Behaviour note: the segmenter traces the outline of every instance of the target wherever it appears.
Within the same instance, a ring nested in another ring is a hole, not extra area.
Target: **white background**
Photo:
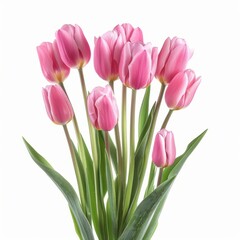
[[[202,82],[191,105],[187,108],[174,114],[168,126],[175,134],[178,155],[183,152],[188,142],[207,128],[209,129],[205,137],[185,165],[172,188],[159,221],[159,225],[153,239],[171,240],[188,239],[197,240],[218,239],[240,239],[240,193],[240,153],[239,81],[240,57],[240,6],[239,1],[230,0],[172,1],[153,0],[145,1],[76,0],[58,1],[5,0],[0,2],[1,16],[1,33],[0,108],[1,115],[0,146],[0,175],[1,179],[0,206],[0,239],[5,240],[77,240],[66,202],[57,188],[30,158],[21,139],[22,135],[42,154],[49,160],[54,167],[76,186],[69,154],[63,132],[60,126],[54,125],[47,117],[41,95],[41,88],[48,84],[41,72],[35,47],[44,41],[52,41],[56,30],[66,23],[77,24],[81,26],[92,48],[94,36],[98,36],[111,29],[117,24],[127,22],[142,28],[145,40],[160,48],[165,38],[176,36],[184,38],[195,52],[189,66],[202,76]],[[77,72],[72,70],[70,76],[66,81],[66,85],[76,110],[80,128],[84,135],[88,134]],[[84,70],[88,89],[91,90],[94,86],[107,84],[94,73],[92,58]],[[159,90],[159,84],[155,79],[153,83],[152,102],[156,98]],[[158,123],[158,129],[163,121],[160,116]],[[162,110],[163,117],[167,110],[164,106]],[[143,91],[139,91],[138,97],[142,95]]]

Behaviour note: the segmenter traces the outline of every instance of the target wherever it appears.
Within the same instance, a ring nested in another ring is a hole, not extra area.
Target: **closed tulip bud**
[[[113,92],[111,87],[108,85],[105,87],[98,87],[94,88],[92,92],[89,95],[87,101],[87,105],[89,117],[93,126],[99,130],[109,131],[113,129],[117,123],[118,119],[118,109],[116,100]]]
[[[188,106],[191,102],[199,85],[201,81],[201,77],[196,77],[194,71],[193,71],[189,69],[184,71],[177,74],[172,80],[168,86],[165,95],[165,100],[168,107],[175,110],[181,109]]]
[[[109,31],[102,36],[97,38],[95,38],[94,57],[94,67],[97,74],[103,79],[108,81],[112,81],[117,79],[118,77],[118,71],[121,52],[124,44],[121,34],[120,36],[117,31]]]
[[[153,162],[157,167],[161,167],[163,168],[171,165],[174,163],[176,156],[176,149],[175,145],[174,136],[172,132],[165,129],[161,129],[156,135],[153,147],[152,158]]]
[[[187,45],[184,39],[183,39],[175,37],[172,39],[168,38],[166,39],[158,56],[157,70],[156,71],[155,77],[159,79],[161,83],[166,84],[170,83],[172,79],[178,72],[183,71],[184,71],[190,58],[192,57],[193,52]]]
[[[143,43],[143,35],[142,31],[139,27],[135,28],[130,24],[129,23],[125,23],[121,25],[117,25],[114,29],[116,31],[122,36],[124,44],[125,43],[129,41],[130,42],[139,42]]]
[[[151,44],[149,43],[145,45],[141,43],[135,43],[127,42],[124,46],[122,52],[119,67],[119,75],[120,79],[124,85],[133,89],[139,89],[146,88],[152,81],[156,70],[157,58],[157,48],[155,47],[152,48]]]
[[[71,120],[72,120],[74,114],[73,111],[71,103],[70,103],[68,98],[65,93],[59,85],[49,85],[42,89],[42,93],[47,113],[50,119],[55,123],[61,125],[63,125],[67,123]]]
[[[68,75],[69,75],[70,71],[69,67],[65,65],[60,56],[56,41],[52,42],[54,43],[47,42],[43,42],[40,46],[37,47],[37,51],[43,75],[49,82],[53,82],[58,83],[63,82]]]
[[[90,47],[86,38],[85,37],[83,32],[81,28],[77,25],[74,26],[70,24],[65,24],[56,33],[56,38],[60,54],[61,57],[65,64],[71,68],[79,68],[83,67],[89,62],[91,55]]]

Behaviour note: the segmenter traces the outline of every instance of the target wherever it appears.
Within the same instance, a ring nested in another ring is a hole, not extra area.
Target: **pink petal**
[[[131,43],[129,42],[125,44],[122,51],[119,66],[119,76],[121,81],[126,85],[128,81],[128,67],[132,59],[131,50]]]
[[[164,139],[161,134],[157,133],[156,137],[155,138],[153,149],[152,155],[152,159],[154,163],[157,167],[162,167],[166,165],[166,161],[167,161],[166,157],[165,148],[165,143]]]
[[[159,77],[161,75],[163,70],[165,66],[165,64],[169,55],[170,51],[171,39],[168,37],[165,41],[162,47],[158,56],[158,61],[157,65],[156,76]]]
[[[166,152],[167,156],[167,165],[169,166],[173,164],[175,160],[176,156],[176,148],[175,143],[174,136],[172,132],[168,132],[168,133],[165,139]]]
[[[95,43],[94,54],[94,66],[95,70],[100,77],[106,80],[108,79],[108,78],[111,74],[111,52],[107,43],[104,39],[100,37],[97,40]]]
[[[171,109],[176,107],[184,94],[185,94],[188,84],[188,80],[186,75],[184,72],[180,72],[174,77],[168,86],[165,93],[165,100],[168,107],[171,108]]]
[[[116,116],[116,110],[115,112],[111,101],[106,95],[104,95],[99,98],[98,99],[95,104],[96,107],[98,112],[98,122],[100,129],[105,130],[103,131],[108,131],[112,130],[115,126],[117,122],[118,118],[117,114]]]
[[[129,66],[129,84],[132,88],[137,89],[144,88],[148,83],[150,77],[151,67],[151,56],[146,52],[148,51],[144,50],[133,57],[132,61]]]
[[[86,63],[88,63],[90,59],[91,55],[90,47],[81,28],[77,25],[75,25],[75,31],[74,38],[83,58]]]
[[[57,34],[56,32],[56,37],[60,55],[63,61],[67,66],[72,67],[74,68],[78,66],[80,59],[78,48],[75,41],[71,35],[67,32],[63,30],[58,30]]]

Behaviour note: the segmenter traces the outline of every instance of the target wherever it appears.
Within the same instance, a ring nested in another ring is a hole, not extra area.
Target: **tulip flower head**
[[[172,132],[165,129],[161,129],[156,135],[153,147],[152,158],[153,162],[157,167],[161,167],[163,168],[171,165],[174,163],[176,156],[176,150],[174,136]]]
[[[98,87],[94,88],[92,92],[89,95],[87,101],[87,105],[89,117],[94,127],[99,130],[109,131],[113,129],[117,123],[119,114],[116,100],[113,92],[111,87],[108,85],[105,87]]]
[[[150,43],[147,44],[127,42],[124,46],[122,52],[119,67],[119,75],[120,79],[124,85],[133,89],[139,89],[146,88],[152,81],[156,70],[157,60],[157,47],[152,47]]]
[[[114,29],[116,31],[121,35],[124,43],[129,42],[139,42],[143,43],[143,35],[142,31],[139,27],[135,28],[130,24],[128,23],[123,23],[125,24],[115,26]]]
[[[103,36],[96,38],[95,37],[94,58],[94,67],[97,74],[103,79],[108,81],[112,81],[117,79],[118,77],[118,71],[121,52],[124,44],[122,36],[123,35],[119,35],[117,31],[108,31],[110,32],[106,32]]]
[[[165,99],[167,106],[171,109],[178,110],[188,106],[191,102],[199,85],[201,81],[201,77],[196,77],[194,71],[193,71],[189,69],[184,71],[177,74],[172,80],[168,86],[165,95]]]
[[[53,82],[58,83],[63,82],[68,75],[69,75],[70,71],[69,67],[65,65],[65,64],[60,57],[60,56],[56,41],[52,43],[48,42],[44,42],[40,45],[37,47],[37,51],[41,67],[42,72],[44,76],[49,82]]]
[[[65,93],[59,85],[50,85],[42,89],[42,93],[47,113],[50,119],[55,123],[61,125],[63,125],[67,123],[71,120],[72,120],[74,114],[73,111],[71,103],[70,103],[68,98]]]
[[[192,57],[193,53],[193,52],[187,45],[184,39],[183,39],[175,37],[173,39],[167,38],[164,43],[162,48],[158,56],[157,70],[156,71],[155,77],[162,83],[166,85],[166,84],[170,83],[173,78],[178,72],[183,71],[184,71],[190,58]]]
[[[74,26],[70,24],[65,24],[56,33],[56,38],[60,54],[61,57],[64,63],[71,68],[79,68],[83,67],[89,62],[91,55],[90,47],[86,38],[81,28],[77,25]]]

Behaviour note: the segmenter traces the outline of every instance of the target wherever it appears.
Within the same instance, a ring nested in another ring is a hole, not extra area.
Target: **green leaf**
[[[81,232],[82,238],[84,240],[94,240],[94,235],[93,237],[92,229],[88,221],[83,213],[81,208],[79,199],[75,191],[69,182],[53,169],[46,159],[45,159],[38,153],[33,148],[27,141],[23,138],[25,144],[32,158],[35,162],[52,180],[63,194],[67,201],[79,228]]]
[[[149,106],[150,92],[151,88],[150,90],[150,84],[148,88],[147,86],[142,102],[141,107],[139,113],[138,130],[138,136],[140,137],[141,134],[148,117]]]
[[[178,174],[184,164],[186,160],[193,151],[197,146],[200,142],[206,133],[207,131],[207,129],[203,132],[197,137],[192,141],[191,141],[187,147],[186,151],[180,156],[176,158],[174,164],[171,166],[165,168],[163,172],[163,174],[162,181],[166,181],[166,180],[175,176]]]
[[[100,131],[98,131],[99,145],[99,150],[101,154],[101,160],[104,164],[103,166],[105,169],[105,171],[100,172],[100,175],[104,175],[107,187],[108,199],[111,210],[112,211],[108,212],[110,216],[106,216],[108,223],[108,218],[110,217],[111,219],[111,226],[106,226],[109,228],[108,229],[111,227],[112,231],[111,230],[112,235],[110,239],[114,240],[116,236],[117,232],[117,226],[116,203],[116,199],[115,184],[112,172],[111,159],[109,159],[106,150],[105,142],[104,137],[104,132]],[[102,182],[103,177],[104,176],[99,176]],[[105,194],[101,196],[103,200],[105,195]]]
[[[165,169],[163,172],[163,178],[162,182],[167,181],[172,178],[177,176],[186,160],[200,142],[206,133],[207,130],[206,130],[202,133],[191,142],[189,144],[185,152],[180,156],[176,159],[174,165],[171,166],[166,168]],[[158,224],[158,220],[165,201],[167,197],[167,193],[161,202],[158,206],[152,218],[146,233],[143,239],[146,240],[150,240],[152,236],[155,231]]]
[[[154,164],[152,163],[151,162],[150,172],[149,176],[148,185],[145,192],[144,198],[148,196],[154,189],[154,183],[156,172],[156,168]]]
[[[133,187],[132,192],[131,199],[133,199],[137,190],[137,187],[140,187],[138,183],[139,182],[140,174],[144,165],[144,154],[147,143],[148,135],[149,133],[152,120],[154,111],[155,109],[155,104],[153,104],[153,105],[143,129],[138,141],[137,147],[135,153],[134,162],[135,160],[135,167],[134,172]]]
[[[161,202],[162,201],[169,190],[173,182],[174,178],[171,178],[162,184],[157,188],[146,198],[141,202],[135,211],[131,219],[122,234],[119,238],[118,240],[145,240],[144,236],[146,232],[149,227],[150,221],[152,218],[156,209]]]
[[[75,230],[80,240],[82,240],[81,233],[79,229],[78,223],[77,222],[70,207],[69,206],[70,211],[73,221]]]
[[[116,147],[110,135],[109,136],[109,143],[110,147],[111,161],[112,161],[115,173],[117,173],[117,168],[118,168],[117,164],[118,166],[117,159],[117,152]]]
[[[97,210],[96,199],[96,192],[94,180],[94,173],[93,162],[83,137],[82,136],[83,141],[84,149],[86,160],[86,165],[87,169],[86,170],[87,174],[86,179],[87,179],[86,184],[86,188],[88,200],[90,202],[89,206],[90,204],[91,215],[95,230],[98,237],[100,236],[100,232],[98,216]]]
[[[149,222],[149,226],[143,238],[145,240],[151,240],[154,233],[158,225],[158,220],[160,215],[165,202],[167,198],[168,193],[166,193],[162,200],[159,204],[152,218],[150,224]]]

